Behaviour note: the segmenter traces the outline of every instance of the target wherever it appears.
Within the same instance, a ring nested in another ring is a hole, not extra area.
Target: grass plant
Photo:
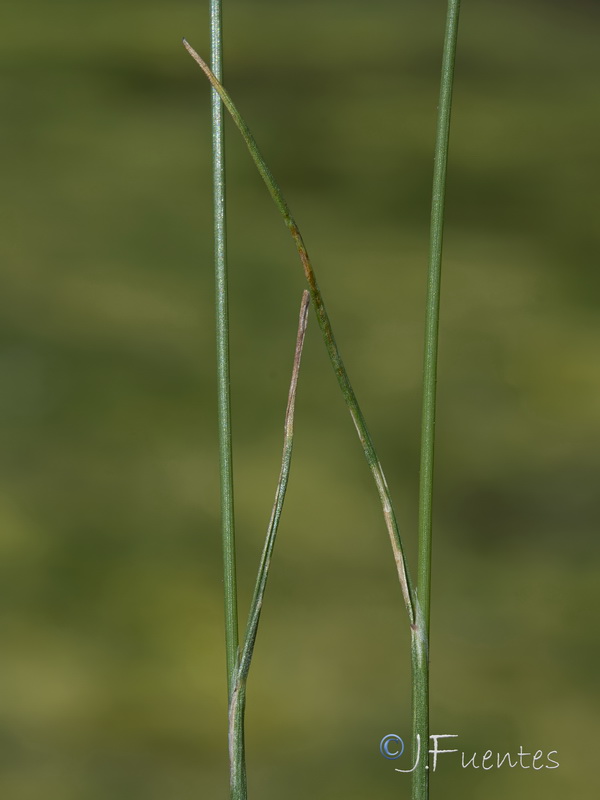
[[[310,295],[329,358],[354,424],[378,491],[410,626],[413,699],[413,756],[421,754],[413,773],[412,800],[426,800],[429,796],[428,750],[429,734],[429,652],[433,479],[440,293],[445,191],[453,78],[460,0],[449,0],[443,51],[441,84],[436,136],[426,308],[418,525],[418,581],[415,586],[411,578],[387,481],[336,342],[329,317],[303,237],[283,193],[261,154],[253,135],[220,80],[220,23],[220,6],[217,0],[211,0],[212,46],[212,70],[184,38],[184,46],[206,75],[213,89],[213,141],[215,196],[215,244],[217,256],[217,291],[219,358],[219,419],[221,435],[221,468],[223,509],[223,535],[226,572],[226,632],[229,699],[229,743],[231,800],[245,800],[247,793],[244,748],[244,717],[246,681],[250,667],[273,549],[288,480],[293,440],[293,415],[300,362]],[[222,115],[215,110],[222,102],[240,131],[253,160],[290,232],[302,265],[309,290],[303,297],[285,424],[284,448],[281,471],[241,653],[238,660],[237,645],[237,607],[235,597],[235,552],[233,530],[233,488],[231,478],[231,435],[227,389],[222,382],[228,374],[224,199],[224,176]]]

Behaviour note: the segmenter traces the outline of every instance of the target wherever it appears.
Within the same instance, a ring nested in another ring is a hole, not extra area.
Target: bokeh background
[[[182,35],[208,54],[208,2],[111,0],[6,1],[0,27],[1,148],[0,559],[0,794],[7,800],[179,800],[227,798],[225,701],[215,402],[209,94],[205,79],[180,45]],[[449,756],[433,778],[432,798],[591,797],[597,789],[599,544],[599,269],[600,14],[596,2],[463,1],[449,178],[440,368],[432,639],[432,730],[459,734],[459,749],[471,752],[558,751],[558,770],[464,770]],[[442,1],[226,0],[226,83],[249,121],[303,228],[347,365],[381,454],[414,564],[423,311],[433,139],[445,5]],[[383,734],[409,735],[409,644],[405,617],[377,497],[312,319],[300,382],[293,470],[249,686],[247,738],[251,796],[265,800],[408,798],[410,782],[377,752]],[[245,614],[279,469],[282,425],[303,278],[291,242],[234,128],[228,125],[232,378],[241,618]]]

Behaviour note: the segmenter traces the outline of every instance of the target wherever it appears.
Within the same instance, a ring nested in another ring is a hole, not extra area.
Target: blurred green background
[[[180,44],[182,34],[208,54],[208,2],[6,1],[0,26],[2,283],[0,539],[0,794],[7,800],[226,799],[225,692],[216,450],[209,102],[207,83]],[[598,523],[599,370],[598,273],[600,14],[596,3],[463,1],[449,179],[440,372],[432,639],[432,731],[459,734],[459,750],[476,751],[558,750],[559,770],[465,770],[448,757],[433,778],[432,798],[592,797],[600,787],[596,769],[599,566]],[[301,2],[225,0],[226,83],[252,127],[303,228],[348,368],[382,457],[414,564],[423,311],[433,138],[445,4],[441,1]],[[409,734],[410,682],[407,626],[378,500],[312,319],[298,397],[295,460],[249,686],[247,738],[251,798],[408,799],[410,782],[377,752],[384,733]],[[233,394],[241,614],[243,621],[275,487],[302,274],[288,235],[231,124],[228,141]]]

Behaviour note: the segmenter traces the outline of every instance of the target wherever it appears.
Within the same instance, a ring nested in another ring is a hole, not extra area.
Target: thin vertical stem
[[[232,439],[230,401],[229,329],[228,288],[226,249],[226,218],[224,139],[224,114],[223,105],[217,92],[212,91],[212,142],[213,162],[216,311],[217,364],[218,386],[218,416],[222,534],[224,571],[225,631],[228,697],[230,701],[237,667],[238,627],[235,552],[234,506],[232,456]],[[222,19],[221,0],[210,0],[211,39],[211,62],[214,74],[222,75]]]
[[[428,796],[429,688],[429,660],[428,649],[430,622],[432,515],[433,480],[437,368],[441,272],[445,193],[454,69],[458,29],[460,0],[449,0],[444,43],[434,162],[429,261],[426,312],[423,381],[423,402],[420,469],[418,541],[417,600],[417,620],[419,640],[424,643],[421,654],[417,649],[413,664],[413,721],[414,747],[419,734],[424,757],[413,775],[413,800],[426,800]]]

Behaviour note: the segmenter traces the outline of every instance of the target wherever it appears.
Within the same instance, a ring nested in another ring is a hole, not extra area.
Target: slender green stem
[[[214,204],[214,236],[215,258],[218,415],[222,544],[223,550],[224,572],[225,632],[228,699],[230,704],[237,670],[238,642],[238,624],[235,546],[233,478],[232,455],[232,434],[230,404],[229,326],[227,265],[226,250],[226,209],[224,145],[224,118],[223,105],[217,91],[212,91],[212,137]],[[214,74],[222,75],[222,29],[221,0],[210,0],[211,40],[211,61]]]
[[[457,42],[460,0],[449,0],[444,43],[434,162],[429,262],[426,310],[423,380],[423,401],[420,469],[418,540],[418,568],[417,599],[423,643],[429,641],[430,619],[433,473],[436,405],[436,389],[442,252],[445,194],[454,67]],[[429,739],[429,657],[426,645],[422,653],[413,663],[413,746],[416,747],[416,735],[420,736],[422,752],[425,756],[413,774],[413,800],[425,800],[429,797],[428,786],[427,754]]]
[[[427,291],[423,380],[423,399],[419,509],[419,559],[417,592],[426,627],[429,627],[430,609],[431,532],[435,421],[436,409],[436,391],[441,272],[445,195],[454,65],[457,37],[460,0],[450,0],[445,39],[435,152],[432,203],[429,266]]]
[[[412,585],[388,486],[364,418],[341,357],[309,256],[298,226],[279,187],[260,152],[252,134],[224,88],[200,56],[184,38],[184,46],[202,69],[220,96],[242,135],[258,170],[261,175],[291,234],[301,261],[326,348],[347,406],[352,418],[377,487],[390,540],[405,604],[411,625],[415,624],[415,615]]]
[[[283,453],[280,473],[276,489],[275,498],[259,567],[255,589],[252,601],[241,655],[232,694],[229,715],[229,744],[231,771],[231,800],[246,800],[246,775],[244,751],[244,727],[246,684],[256,638],[273,550],[288,483],[293,448],[294,416],[296,394],[303,347],[305,337],[309,304],[309,293],[305,291],[302,298],[292,373],[285,416]]]

